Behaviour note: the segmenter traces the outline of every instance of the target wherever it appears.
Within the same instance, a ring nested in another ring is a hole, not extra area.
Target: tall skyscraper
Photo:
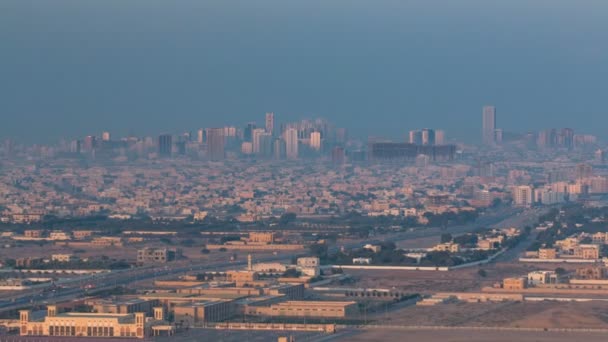
[[[443,130],[436,130],[435,133],[435,144],[438,145],[445,145],[446,143],[445,131]]]
[[[207,155],[208,159],[215,161],[222,160],[225,158],[224,135],[224,128],[208,128],[207,131]]]
[[[421,145],[422,143],[422,132],[419,130],[411,130],[409,133],[409,143],[412,144]]]
[[[284,158],[285,156],[285,149],[286,149],[285,145],[285,141],[281,138],[277,138],[274,140],[273,147],[273,151],[274,159],[279,160]]]
[[[89,135],[84,138],[84,146],[83,146],[85,151],[91,151],[96,148],[96,137],[94,136]]]
[[[572,149],[574,146],[574,130],[570,128],[564,128],[561,130],[561,134],[563,142],[563,147],[567,148],[568,149]]]
[[[432,129],[426,128],[422,130],[422,145],[435,145],[435,131]]]
[[[203,142],[203,129],[199,129],[197,132],[197,140],[198,144],[202,144]]]
[[[253,134],[253,130],[256,128],[256,124],[252,122],[251,122],[249,123],[248,123],[244,130],[243,139],[245,141],[252,141]]]
[[[270,133],[272,135],[274,131],[274,113],[272,112],[267,112],[265,115],[265,126],[266,132]]]
[[[298,130],[294,128],[289,128],[285,130],[284,137],[286,149],[286,157],[289,159],[298,159]]]
[[[332,163],[336,165],[340,165],[344,164],[345,158],[345,151],[343,147],[337,146],[332,149]]]
[[[172,151],[172,136],[169,134],[164,134],[159,136],[158,141],[158,152],[160,157],[171,157]]]
[[[311,132],[310,137],[310,144],[311,148],[317,151],[319,151],[321,148],[321,133],[319,132]]]
[[[260,139],[261,135],[265,133],[265,130],[262,128],[253,129],[252,134],[253,154],[259,154],[260,152]]]
[[[273,147],[273,139],[271,134],[267,132],[265,132],[259,136],[259,155],[266,158],[270,158],[272,157]]]
[[[110,141],[110,133],[106,131],[102,132],[102,141]]]
[[[489,146],[494,146],[495,144],[496,117],[496,110],[494,106],[484,106],[482,116],[482,140],[484,145]]]

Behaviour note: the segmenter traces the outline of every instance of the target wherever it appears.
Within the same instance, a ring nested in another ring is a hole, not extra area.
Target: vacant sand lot
[[[570,333],[554,332],[506,331],[486,331],[464,330],[400,330],[370,329],[357,334],[351,335],[336,339],[338,341],[350,341],[355,342],[362,341],[413,341],[436,342],[512,342],[516,341],[521,342],[568,342],[572,341],[601,342],[606,341],[606,333],[576,332]]]

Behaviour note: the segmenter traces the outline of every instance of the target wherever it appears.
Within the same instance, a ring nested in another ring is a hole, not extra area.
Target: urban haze
[[[0,342],[68,341],[471,341],[605,341],[608,333],[608,179],[605,100],[608,53],[608,5],[603,1],[446,1],[335,1],[209,0],[57,1],[0,0]]]

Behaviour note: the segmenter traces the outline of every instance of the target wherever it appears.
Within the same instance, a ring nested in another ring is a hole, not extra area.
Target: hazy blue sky
[[[273,110],[280,121],[321,116],[350,129],[353,135],[400,137],[409,129],[424,127],[446,128],[449,136],[478,139],[482,104],[495,104],[498,109],[498,125],[506,130],[523,130],[566,126],[604,136],[608,120],[608,1],[562,0],[447,0],[443,1],[423,0],[310,0],[300,1],[278,0],[70,0],[0,0],[0,137],[45,141],[63,136],[81,136],[109,130],[116,134],[155,134],[161,131],[176,132],[253,120],[262,123],[264,112]]]

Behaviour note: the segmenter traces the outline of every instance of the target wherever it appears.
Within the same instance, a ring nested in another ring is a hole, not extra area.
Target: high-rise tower
[[[272,136],[274,129],[274,113],[272,112],[267,112],[265,115],[265,128],[266,132],[271,134]]]
[[[496,110],[494,106],[484,106],[482,116],[482,140],[484,145],[489,146],[494,146],[496,141],[495,137],[496,125]]]

